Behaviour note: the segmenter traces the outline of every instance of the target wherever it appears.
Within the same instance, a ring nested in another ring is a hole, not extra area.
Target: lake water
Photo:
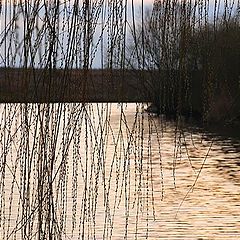
[[[178,128],[175,123],[143,113],[143,104],[69,104],[60,104],[1,104],[0,149],[1,153],[0,174],[0,239],[169,239],[240,239],[240,141],[207,133],[196,127],[189,127]]]

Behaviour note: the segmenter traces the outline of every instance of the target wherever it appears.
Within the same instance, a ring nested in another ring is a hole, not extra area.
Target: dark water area
[[[182,129],[177,128],[175,122],[153,116],[143,111],[145,106],[141,104],[98,104],[85,105],[77,104],[57,104],[43,105],[29,104],[27,125],[24,117],[26,113],[22,104],[1,104],[1,156],[7,163],[7,168],[1,160],[1,217],[0,232],[1,239],[23,239],[26,233],[33,239],[38,239],[39,227],[39,190],[48,194],[49,177],[53,176],[51,199],[53,203],[52,207],[60,230],[57,235],[63,239],[179,239],[240,239],[240,140],[208,132],[199,127],[186,125]],[[43,230],[48,234],[48,206],[50,202],[46,199],[42,202]],[[46,164],[42,161],[44,182],[39,182],[40,161],[42,157],[41,147],[43,136],[47,144],[45,148]],[[55,152],[54,165],[51,169],[48,163]],[[44,128],[44,135],[41,134],[41,123]],[[52,176],[47,174],[51,170]],[[29,149],[27,153],[24,149]]]

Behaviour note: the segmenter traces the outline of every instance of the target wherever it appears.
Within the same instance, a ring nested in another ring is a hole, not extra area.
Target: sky
[[[4,12],[6,5],[2,5],[2,12],[0,15],[0,66],[4,65],[6,57],[5,51],[10,47],[13,49],[11,55],[9,55],[9,58],[15,58],[15,62],[13,64],[17,65],[21,64],[20,61],[21,57],[19,52],[19,56],[14,56],[14,49],[19,48],[13,44],[16,43],[15,38],[23,39],[23,17],[20,17],[17,22],[18,26],[18,37],[15,32],[12,34],[9,30],[7,34],[8,37],[6,38],[6,30],[10,22],[10,18]],[[69,27],[64,28],[65,24],[69,24],[70,21],[66,20],[66,18],[64,23],[60,17],[58,22],[59,26],[59,29],[64,29],[65,33],[60,35],[65,37],[62,38],[62,43],[66,51],[68,45],[66,40],[68,33],[66,33],[67,29],[71,29]],[[142,0],[133,0],[135,5],[135,15],[136,23],[140,19],[141,13],[141,8]],[[99,48],[96,52],[96,54],[93,65],[96,68],[101,67],[100,60],[99,62],[100,56],[100,52]],[[128,23],[131,24],[131,7],[130,7],[132,0],[128,0]],[[152,4],[153,4],[154,0],[143,0],[144,5],[148,8],[151,8]],[[38,13],[40,21],[39,26],[41,25],[41,18],[43,19],[46,14],[44,8],[41,8],[42,14],[41,16],[41,12]],[[94,39],[95,44],[98,38],[97,35],[101,35],[101,30],[97,29],[95,33],[96,37]],[[216,0],[221,2],[222,6],[227,1],[231,4],[233,0]],[[105,33],[104,44],[104,48],[107,49],[107,39],[108,37]],[[70,0],[71,1],[66,1],[69,5],[71,9],[74,1]],[[14,2],[6,0],[2,2],[3,4],[10,3]],[[32,4],[32,5],[36,3],[36,0],[27,1]],[[22,0],[16,0],[16,3],[25,2]],[[210,4],[213,4],[214,0],[210,0]],[[108,13],[106,13],[105,20],[108,16]],[[8,8],[9,14],[11,9],[12,8]],[[20,16],[25,14],[20,12]],[[105,3],[108,3],[110,1],[106,0]],[[40,0],[41,4],[44,0]],[[29,17],[31,20],[31,13]],[[80,1],[80,5],[81,3],[84,1]],[[98,2],[94,0],[93,2]],[[71,10],[69,12],[71,15]],[[107,31],[107,28],[104,29]],[[210,9],[212,8],[210,5]],[[44,52],[44,45],[43,50]],[[48,2],[51,3],[51,1]],[[40,61],[40,59],[37,60]],[[82,33],[77,33],[80,34]],[[83,46],[78,46],[81,47]]]
[[[22,51],[18,51],[18,54],[13,53],[18,46],[15,47],[16,43],[19,47],[22,42],[20,39],[23,39],[24,27],[24,21],[23,19],[24,13],[20,11],[25,9],[20,7],[17,8],[19,12],[19,16],[15,24],[17,27],[17,34],[13,32],[13,34],[9,30],[6,39],[5,37],[6,29],[8,29],[12,16],[14,7],[12,7],[14,2],[6,0],[7,1],[2,1],[2,11],[0,15],[0,66],[5,65],[6,55],[6,49],[9,50],[9,48],[12,52],[7,58],[15,58],[12,64],[21,65],[20,61],[21,57]],[[133,0],[135,7],[135,14],[136,22],[140,15],[142,0]],[[36,1],[32,0],[28,1],[21,0],[16,0],[15,3],[24,5],[24,3],[29,2],[28,9],[29,13],[33,11],[33,6],[36,5]],[[38,14],[40,20],[39,25],[41,29],[41,19],[43,19],[45,15],[45,9],[42,7]],[[131,16],[131,7],[132,0],[128,0],[128,20],[130,23],[132,19]],[[95,68],[96,67],[100,67],[99,60],[99,50],[98,50],[93,64]],[[70,1],[65,1],[70,8],[70,15],[73,10],[73,6],[74,0],[68,0]],[[146,7],[151,7],[153,0],[143,0],[143,2]],[[64,24],[69,24],[66,22],[64,23],[60,20],[58,23],[61,29]],[[100,34],[100,30],[96,30],[96,35]],[[67,46],[67,42],[63,39],[64,44],[63,45]],[[83,1],[79,1],[79,5],[82,6]],[[41,6],[44,1],[40,0]],[[108,0],[105,0],[105,4],[109,2]],[[29,20],[32,14],[29,14]],[[14,27],[12,31],[16,31]],[[17,44],[15,40],[19,40]],[[126,2],[123,0],[123,4]],[[96,0],[91,2],[97,2]],[[66,38],[67,33],[64,37]],[[94,40],[96,41],[97,36]],[[52,2],[55,4],[57,2]],[[51,4],[51,1],[48,2]],[[40,61],[40,59],[37,60]]]

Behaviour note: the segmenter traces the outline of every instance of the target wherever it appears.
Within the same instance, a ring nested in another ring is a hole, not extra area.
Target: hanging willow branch
[[[0,2],[0,101],[0,198],[0,239],[91,239],[136,238],[143,232],[146,239],[150,234],[149,225],[156,217],[155,199],[160,195],[159,200],[164,198],[164,172],[162,160],[163,119],[162,114],[171,114],[176,117],[175,146],[173,166],[174,183],[176,160],[181,158],[183,149],[188,153],[187,147],[181,148],[182,141],[186,142],[182,130],[182,116],[186,111],[191,117],[199,106],[195,106],[194,99],[193,65],[201,70],[201,82],[204,87],[201,111],[204,120],[210,119],[215,99],[214,93],[220,85],[225,83],[225,79],[218,80],[217,71],[226,63],[214,61],[218,58],[213,39],[219,38],[218,46],[223,50],[222,41],[226,42],[228,38],[221,40],[220,34],[239,38],[239,1],[215,1],[213,10],[208,1],[154,1],[151,10],[146,14],[144,0],[140,4],[140,19],[136,12],[135,1],[80,0],[52,1],[42,0],[32,1],[5,0]],[[153,102],[157,107],[157,114],[162,117],[156,119],[150,114],[144,113],[143,105],[111,104],[110,101]],[[233,100],[229,109],[230,113],[237,106]],[[234,75],[232,79],[238,74],[226,68],[225,72],[231,71]],[[191,166],[191,158],[187,156]],[[93,104],[88,102],[102,102]],[[156,185],[159,189],[155,193]]]

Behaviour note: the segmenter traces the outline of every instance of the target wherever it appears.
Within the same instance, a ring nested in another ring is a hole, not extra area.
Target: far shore
[[[150,92],[146,88],[143,79],[150,77],[151,73],[131,70],[112,70],[108,69],[82,70],[71,69],[73,70],[30,69],[12,68],[0,68],[0,103],[57,103],[61,102],[78,103],[78,102],[85,103],[109,102],[116,103],[123,102],[142,103],[147,102],[152,103],[153,99]],[[231,122],[222,121],[216,113],[217,121],[208,121],[202,125],[208,131],[218,133],[222,135],[240,138],[240,120],[238,116]],[[201,90],[198,79],[193,82],[193,110],[201,115],[202,107]],[[202,119],[194,119],[194,115],[192,115],[193,120],[199,125],[203,123]],[[197,79],[200,73],[195,73]]]
[[[106,70],[78,70],[74,69],[70,70],[29,69],[13,68],[0,68],[0,103],[13,103],[38,102],[42,103],[55,102],[146,102],[150,100],[143,92],[140,82],[138,81],[139,77],[137,71]]]

